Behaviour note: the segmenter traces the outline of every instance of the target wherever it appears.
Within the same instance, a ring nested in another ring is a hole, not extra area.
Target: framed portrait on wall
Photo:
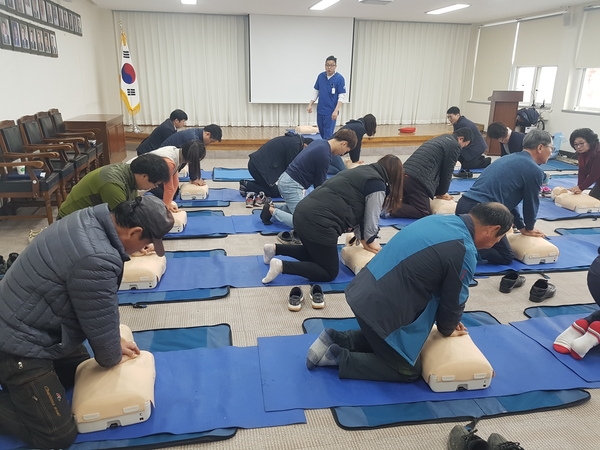
[[[36,31],[37,50],[39,54],[45,54],[44,40],[43,37],[43,30],[38,28]]]
[[[55,26],[59,26],[58,9],[57,5],[52,4],[52,14],[53,22]]]
[[[23,22],[22,21],[19,25],[20,31],[21,47],[23,51],[27,51],[30,50],[29,39],[28,28],[28,24]]]
[[[28,32],[29,32],[29,43],[30,49],[32,53],[37,53],[37,43],[36,32],[36,28],[30,24]]]
[[[50,38],[49,31],[43,31],[44,41],[44,47],[46,56],[50,56],[51,54],[50,42]]]
[[[6,0],[6,6],[11,9],[16,9],[15,0]]]
[[[6,0],[0,0],[0,6],[6,6]]]
[[[65,26],[64,15],[65,17],[66,12],[67,11],[60,7],[58,8],[59,26],[62,28],[66,27]]]
[[[47,22],[46,4],[45,0],[39,0],[40,18],[41,21],[46,22]]]
[[[33,16],[34,18],[39,20],[40,18],[40,12],[38,0],[31,0],[32,2],[32,8]]]
[[[16,0],[16,10],[20,13],[24,14],[25,12],[24,4],[24,0]]]
[[[0,14],[0,29],[1,33],[0,40],[0,48],[8,49],[12,49],[12,41],[11,30],[10,26],[9,17],[4,15]]]
[[[32,0],[24,0],[24,4],[25,14],[28,16],[33,17]]]
[[[81,18],[82,17],[77,14],[75,14],[76,27],[75,30],[79,35],[82,35],[82,31]]]
[[[13,46],[13,49],[16,50],[21,51],[20,27],[20,22],[17,20],[11,17],[10,20],[10,28]]]
[[[51,56],[54,57],[58,57],[58,52],[57,41],[55,32],[51,31],[49,31],[50,39],[50,44]]]
[[[74,31],[75,29],[74,22],[74,18],[73,13],[69,12],[68,15],[68,21],[69,27],[68,27],[70,31]]]

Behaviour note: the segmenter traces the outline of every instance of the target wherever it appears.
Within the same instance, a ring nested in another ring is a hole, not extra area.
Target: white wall
[[[59,51],[59,58],[52,58],[0,49],[0,120],[15,120],[21,116],[47,110],[51,108],[58,108],[65,119],[83,114],[100,113],[120,113],[119,76],[111,11],[100,9],[89,0],[74,0],[70,2],[62,2],[62,6],[80,14],[82,19],[83,37],[55,29]]]
[[[549,33],[561,33],[561,48],[543,48],[544,37],[540,37],[540,41],[532,43],[531,52],[557,52],[559,56],[559,61],[552,107],[550,111],[544,111],[544,118],[547,119],[546,130],[551,133],[562,132],[567,138],[574,129],[586,127],[590,128],[597,132],[600,130],[600,115],[596,114],[575,112],[568,109],[570,101],[568,97],[574,73],[574,62],[583,14],[583,7],[570,7],[568,11],[572,14],[570,25],[564,25],[557,29],[548,30]],[[488,125],[489,113],[489,102],[472,101],[471,94],[471,89],[473,74],[473,64],[475,57],[477,37],[477,27],[473,26],[471,42],[462,93],[461,112],[471,120]],[[496,70],[510,72],[513,68],[509,65],[497,65]],[[507,90],[510,86],[496,86],[495,90]],[[495,48],[479,49],[481,51],[493,53]],[[570,149],[568,142],[563,142],[561,149]],[[513,40],[513,35],[505,37]]]

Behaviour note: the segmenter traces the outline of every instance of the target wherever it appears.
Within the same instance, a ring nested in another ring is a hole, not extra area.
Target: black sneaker
[[[270,211],[271,204],[270,203],[266,203],[262,208],[262,210],[260,214],[261,221],[266,225],[272,225],[271,218],[272,220],[272,215]]]
[[[311,301],[312,308],[317,309],[322,309],[325,305],[324,300],[324,296],[323,291],[320,285],[316,284],[311,286],[309,294]]]
[[[245,180],[240,180],[239,185],[239,192],[241,196],[245,198],[247,194],[247,181]]]
[[[457,178],[473,178],[473,173],[467,170],[461,170],[457,173],[453,175]]]
[[[288,300],[288,309],[295,312],[300,311],[302,307],[303,295],[301,288],[296,286],[291,289]]]
[[[10,253],[6,262],[6,270],[8,270],[16,260],[19,254],[17,253]]]
[[[488,439],[488,442],[490,450],[524,450],[519,443],[515,442],[507,441],[504,437],[497,433],[491,433]]]
[[[490,448],[488,442],[476,435],[476,429],[469,429],[465,426],[457,425],[451,430],[449,437],[447,447],[448,450],[487,450]]]
[[[261,207],[261,209],[264,205],[272,203],[271,202],[271,198],[265,195],[265,193],[261,191],[256,195],[254,203],[254,207]]]

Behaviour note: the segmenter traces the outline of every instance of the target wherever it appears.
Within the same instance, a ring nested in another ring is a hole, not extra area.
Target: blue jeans
[[[277,205],[274,210],[272,218],[273,218],[286,225],[291,229],[293,228],[293,214],[297,205],[304,197],[304,187],[290,177],[286,172],[283,172],[281,176],[279,177],[277,185],[280,193],[285,202],[285,204],[281,206]]]
[[[67,448],[73,443],[77,436],[76,424],[71,411],[71,407],[64,390],[73,386],[75,371],[78,364],[90,358],[86,348],[82,346],[64,358],[56,360],[22,357],[0,352],[0,381],[3,385],[0,394],[0,433],[15,436],[36,448]]]

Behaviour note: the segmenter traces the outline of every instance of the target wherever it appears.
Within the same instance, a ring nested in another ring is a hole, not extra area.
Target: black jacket
[[[264,179],[271,187],[275,185],[279,177],[287,168],[292,161],[300,152],[304,147],[304,142],[302,136],[288,131],[284,136],[277,137],[268,141],[256,151],[249,155],[250,160],[251,160]]]
[[[344,125],[341,129],[349,129],[355,132],[357,136],[357,146],[348,153],[352,162],[358,162],[360,159],[362,139],[366,132],[365,126],[362,118],[356,120],[351,120]]]
[[[456,137],[451,134],[448,134],[439,136],[428,141],[421,145],[407,160],[404,164],[405,174],[419,182],[426,191],[429,197],[432,198],[437,195],[442,195],[448,192],[454,168],[459,156],[461,149]]]
[[[143,140],[137,148],[137,154],[141,155],[157,149],[161,147],[163,142],[169,137],[177,131],[174,126],[172,121],[169,119],[167,119],[155,129],[152,132],[148,137]]]

